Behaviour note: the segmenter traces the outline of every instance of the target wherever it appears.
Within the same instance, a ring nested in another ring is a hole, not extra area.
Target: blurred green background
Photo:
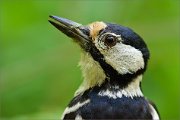
[[[160,1],[154,0],[114,0],[110,1],[106,0],[95,0],[85,1],[81,0],[77,1],[69,0],[59,1],[41,0],[21,1],[1,0],[0,3],[0,98],[0,118],[29,120],[36,119],[56,119],[60,118],[61,114],[65,107],[72,98],[75,91],[82,81],[81,72],[77,65],[80,55],[80,49],[71,40],[48,23],[48,15],[55,15],[67,18],[85,24],[95,21],[104,21],[117,23],[131,28],[143,37],[146,42],[147,43],[151,53],[148,69],[144,76],[142,86],[145,96],[154,101],[158,108],[162,119],[180,119],[180,112],[179,108],[180,104],[179,94],[180,78],[180,41],[180,15],[179,0],[164,0]]]

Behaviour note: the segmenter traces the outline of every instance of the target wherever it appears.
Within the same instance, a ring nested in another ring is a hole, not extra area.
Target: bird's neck
[[[120,75],[118,78],[118,76],[115,78],[109,79],[102,68],[99,64],[98,62],[94,61],[92,57],[91,57],[87,54],[82,54],[80,63],[79,64],[81,67],[82,72],[84,80],[82,84],[76,92],[75,95],[76,95],[94,87],[97,87],[102,88],[103,91],[118,91],[118,94],[122,93],[123,94],[126,96],[143,96],[142,91],[141,93],[140,83],[142,79],[142,74],[139,74],[136,76],[131,77],[125,76],[126,79]],[[128,84],[123,84],[126,83]],[[100,94],[102,95],[101,92]]]
[[[114,82],[115,81],[111,82],[113,81],[108,81],[102,84],[101,89],[98,94],[98,95],[103,96],[107,96],[111,98],[121,98],[122,96],[134,98],[132,97],[142,97],[143,95],[143,93],[142,93],[140,84],[142,79],[142,75],[138,75],[138,76],[132,79],[127,86],[123,87],[122,88],[121,81],[120,79],[118,82],[118,80]]]

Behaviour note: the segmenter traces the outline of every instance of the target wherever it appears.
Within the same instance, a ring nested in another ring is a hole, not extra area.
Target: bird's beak
[[[74,39],[83,49],[87,50],[89,45],[88,45],[90,41],[89,38],[89,31],[88,27],[82,25],[73,21],[63,18],[55,16],[48,16],[50,17],[49,22],[59,30],[68,36]]]

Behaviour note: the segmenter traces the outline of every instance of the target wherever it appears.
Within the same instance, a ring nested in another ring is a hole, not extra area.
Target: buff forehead
[[[93,39],[91,40],[95,40],[95,39],[98,35],[100,30],[105,29],[107,25],[103,22],[102,22],[96,21],[98,22],[94,22],[90,24],[89,23],[90,33],[90,37]]]

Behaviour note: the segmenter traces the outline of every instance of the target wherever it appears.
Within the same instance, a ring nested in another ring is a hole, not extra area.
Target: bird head
[[[86,25],[82,25],[73,21],[55,16],[50,16],[49,22],[59,30],[65,34],[73,39],[82,49],[82,54],[80,64],[83,74],[85,80],[85,84],[89,87],[92,87],[96,85],[100,86],[103,82],[108,81],[114,82],[118,84],[122,87],[127,86],[129,82],[131,82],[133,78],[137,77],[139,75],[143,74],[146,69],[147,64],[149,57],[149,51],[145,43],[141,37],[129,28],[116,24],[109,23],[103,22],[94,22],[90,24]]]

